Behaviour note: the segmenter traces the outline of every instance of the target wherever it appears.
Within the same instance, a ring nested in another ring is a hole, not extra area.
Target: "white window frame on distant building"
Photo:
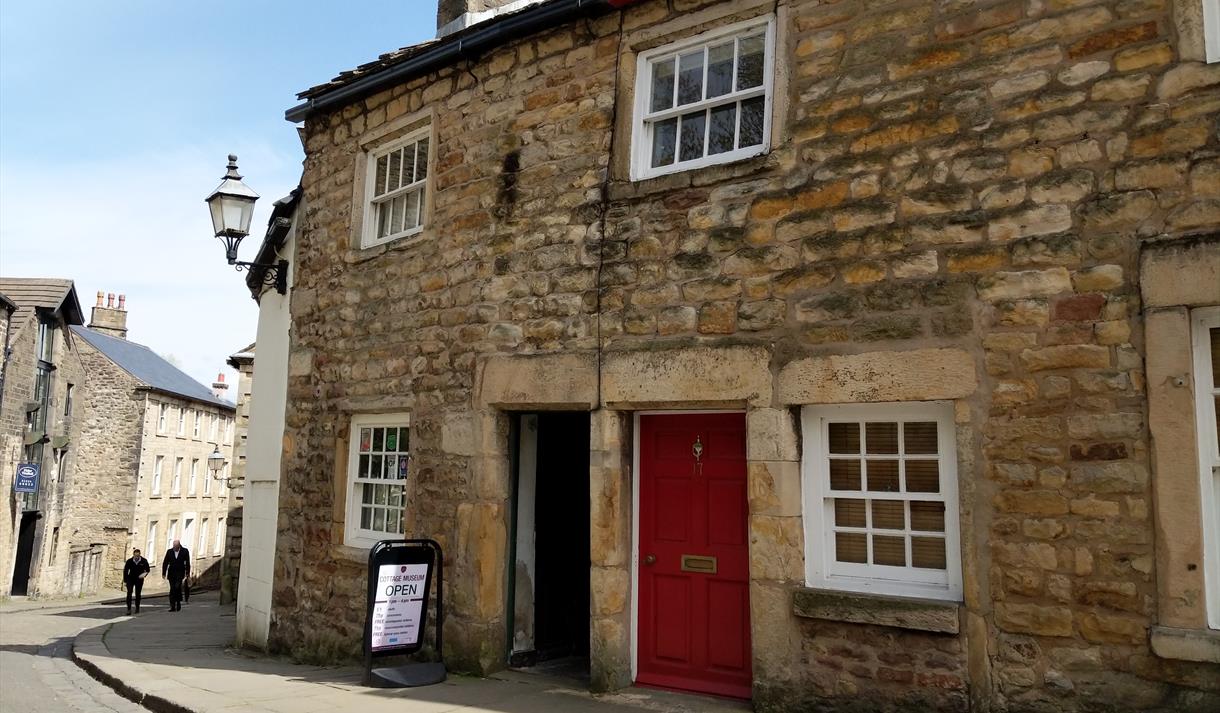
[[[230,417],[225,417],[225,444],[231,444],[233,440],[234,424],[234,419]]]
[[[145,558],[155,562],[156,553],[159,551],[156,548],[158,521],[152,518],[148,523],[148,529],[146,541],[146,545]]]
[[[196,458],[192,458],[190,466],[189,475],[188,494],[192,496],[196,494],[197,490],[198,468],[200,459]]]
[[[157,431],[160,434],[166,433],[167,428],[167,421],[169,406],[167,403],[159,403],[159,411]]]
[[[352,416],[349,434],[347,505],[345,528],[345,544],[358,547],[366,547],[388,537],[401,536],[405,528],[405,511],[409,465],[406,477],[385,477],[384,466],[381,476],[370,477],[373,464],[379,462],[384,464],[387,457],[394,457],[394,474],[401,472],[399,458],[406,458],[409,464],[410,413],[401,412],[382,414],[357,414]],[[393,449],[384,442],[377,449],[373,440],[375,429],[398,428]],[[401,432],[406,432],[407,449],[402,448]],[[369,526],[362,526],[362,516],[367,510]],[[383,523],[381,529],[374,526],[379,512]],[[369,442],[362,442],[362,433],[369,430]]]
[[[204,481],[203,490],[203,495],[210,495],[211,491],[211,485],[214,475],[210,471],[204,474],[203,483]]]
[[[217,414],[213,413],[210,414],[209,431],[209,441],[215,443],[219,443],[218,438],[218,428],[219,418]]]
[[[164,456],[157,455],[154,459],[154,463],[152,481],[150,492],[152,496],[159,496],[161,492],[164,462]]]
[[[802,473],[807,583],[811,588],[957,601],[962,599],[962,587],[955,433],[952,402],[912,402],[803,407],[802,414],[803,459]],[[905,441],[906,425],[936,423],[936,453],[908,453]],[[913,541],[927,543],[939,539],[943,540],[945,568],[913,567]],[[909,462],[936,463],[936,492],[908,488],[907,471]],[[856,454],[842,448],[843,453],[830,454],[830,425],[860,425]],[[868,425],[897,424],[895,451],[870,451]],[[865,537],[867,552],[864,562],[841,561],[836,548],[836,537]],[[874,546],[879,536],[889,543],[901,538],[905,546],[904,565],[879,564]],[[920,504],[925,522],[930,506],[943,503],[943,529],[914,529],[912,504]],[[832,489],[831,460],[846,464],[857,463],[855,477],[845,476],[844,481],[856,480],[859,487]],[[882,513],[877,504],[903,503],[903,527],[882,527],[874,522]],[[868,465],[896,462],[898,467],[885,478],[894,477],[894,489],[878,479],[876,489],[869,480]],[[863,526],[843,526],[849,507],[862,502]],[[843,517],[837,522],[838,504],[844,505]]]
[[[221,517],[217,519],[216,527],[214,551],[214,555],[218,556],[223,554],[224,550],[225,526],[226,518]]]
[[[430,167],[430,156],[434,144],[430,123],[369,151],[366,166],[363,227],[360,242],[361,248],[369,248],[418,234],[426,227],[429,215],[428,207]],[[406,157],[410,153],[412,173],[410,177],[405,176]],[[399,230],[393,230],[394,225],[400,225]]]
[[[764,154],[770,150],[772,118],[774,103],[775,19],[770,15],[727,26],[641,53],[637,59],[631,149],[631,179],[637,180],[728,163]],[[711,54],[731,43],[732,51],[729,85],[716,88],[709,86],[709,61]],[[722,115],[727,107],[734,107],[732,146],[716,152],[711,137],[715,109]],[[762,44],[761,83],[755,85],[753,77],[740,74],[743,41],[752,42],[761,35]],[[743,106],[757,107],[759,98],[761,102],[761,133],[758,144],[749,139],[743,146],[742,124]],[[682,139],[684,125],[700,126],[701,144],[698,155],[683,159]],[[698,98],[683,97],[681,76],[685,72],[699,74]],[[671,155],[668,160],[660,159],[654,145],[659,135],[667,134],[673,126],[672,152],[662,151],[659,156]],[[670,85],[670,95],[653,91]],[[709,89],[723,93],[708,97]],[[698,65],[682,70],[683,64],[695,65],[696,57]]]
[[[181,494],[182,473],[184,461],[184,458],[176,456],[174,464],[172,485],[171,492],[171,496],[180,496]]]
[[[166,535],[167,535],[167,550],[172,548],[173,542],[178,536],[178,528],[179,520],[176,518],[170,518],[169,523]]]
[[[1205,593],[1205,605],[1209,629],[1220,629],[1220,440],[1217,429],[1217,409],[1220,402],[1220,386],[1213,377],[1215,360],[1220,359],[1220,354],[1214,354],[1210,334],[1213,329],[1220,330],[1220,306],[1194,309],[1191,314],[1192,330],[1192,349],[1194,358],[1196,421],[1200,482],[1200,501],[1202,514]]]
[[[180,407],[176,410],[178,411],[177,430],[177,436],[181,437],[185,435],[186,411],[185,407]]]
[[[207,547],[209,531],[209,519],[205,517],[201,519],[200,529],[199,546],[196,552],[196,558],[201,559],[207,557]]]
[[[184,540],[183,546],[189,551],[195,549],[195,525],[197,518],[196,513],[185,513],[183,516],[183,523],[182,540]]]
[[[195,408],[194,412],[193,427],[193,438],[197,440],[201,438],[201,427],[203,414],[201,410]]]

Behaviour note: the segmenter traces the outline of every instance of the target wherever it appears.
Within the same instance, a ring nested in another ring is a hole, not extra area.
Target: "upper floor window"
[[[155,456],[151,491],[152,495],[159,495],[161,492],[161,487],[164,464],[164,456]]]
[[[804,451],[802,473],[804,499],[807,580],[812,587],[847,591],[956,600],[962,596],[957,495],[956,452],[952,405],[948,403],[909,403],[806,407],[803,412]]]
[[[179,408],[177,412],[178,419],[177,420],[177,436],[185,436],[186,408]]]
[[[194,410],[193,429],[193,438],[200,439],[203,414],[199,409]]]
[[[64,409],[64,414],[65,428],[70,427],[68,423],[71,417],[73,405],[74,388],[75,384],[69,383],[66,385]]]
[[[430,140],[429,135],[430,127],[426,126],[373,151],[369,156],[366,183],[366,209],[361,247],[370,247],[418,233],[424,225],[426,208],[426,189]]]
[[[166,431],[167,427],[168,412],[169,408],[168,404],[162,403],[159,406],[159,413],[157,431],[159,433],[163,433]]]
[[[1195,309],[1192,315],[1192,331],[1195,366],[1196,414],[1201,493],[1206,610],[1209,628],[1220,629],[1220,307]]]
[[[55,327],[53,323],[45,321],[40,321],[38,326],[37,343],[36,347],[37,351],[37,356],[39,360],[49,363],[53,362]]]
[[[633,130],[632,178],[640,179],[737,160],[766,152],[769,147],[771,105],[773,97],[774,22],[770,18],[745,22],[642,53],[638,59]]]
[[[210,419],[209,440],[214,442],[217,441],[218,425],[219,417],[215,414],[210,414]]]

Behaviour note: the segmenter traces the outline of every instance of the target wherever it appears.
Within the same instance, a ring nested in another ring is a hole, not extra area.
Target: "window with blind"
[[[957,600],[961,598],[961,581],[958,522],[956,459],[952,404],[942,402],[806,407],[803,412],[804,460],[802,467],[808,583],[816,588]]]
[[[366,183],[366,209],[361,247],[370,247],[415,234],[424,228],[426,209],[426,194],[430,141],[430,127],[425,127],[372,152],[369,156]]]
[[[1196,417],[1200,474],[1200,490],[1203,515],[1205,592],[1208,623],[1211,629],[1220,629],[1220,306],[1193,310],[1192,316],[1192,339],[1195,365]]]
[[[633,138],[632,177],[638,179],[728,162],[765,153],[769,146],[770,120],[773,90],[774,21],[769,17],[730,26],[641,54],[638,60]]]
[[[346,540],[348,545],[367,546],[383,539],[401,536],[405,529],[404,513],[409,462],[409,414],[353,415],[350,437],[348,473],[349,477]]]

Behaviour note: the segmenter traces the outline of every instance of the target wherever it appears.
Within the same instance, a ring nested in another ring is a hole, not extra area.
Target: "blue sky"
[[[87,316],[97,290],[127,294],[129,338],[170,356],[195,378],[209,384],[222,369],[234,378],[223,359],[254,340],[257,310],[239,274],[225,264],[220,242],[213,238],[203,199],[219,182],[228,152],[236,152],[245,181],[261,195],[251,236],[242,245],[241,258],[252,259],[272,202],[290,191],[298,180],[303,156],[295,127],[284,120],[283,111],[296,103],[295,93],[388,51],[434,36],[436,6],[434,0],[369,0],[292,2],[147,0],[26,2],[0,1],[0,273],[5,275],[73,278]]]

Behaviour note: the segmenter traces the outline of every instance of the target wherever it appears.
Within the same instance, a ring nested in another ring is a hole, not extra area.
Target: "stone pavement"
[[[326,667],[301,665],[230,648],[236,626],[233,606],[219,607],[216,592],[194,597],[179,613],[168,612],[164,598],[146,602],[139,617],[121,617],[116,623],[84,631],[75,640],[73,657],[81,667],[125,696],[158,713],[311,713],[357,711],[364,713],[641,713],[738,713],[751,709],[743,703],[643,689],[593,696],[570,680],[510,671],[485,679],[452,675],[444,684],[412,689],[372,689],[360,685],[360,667]]]

